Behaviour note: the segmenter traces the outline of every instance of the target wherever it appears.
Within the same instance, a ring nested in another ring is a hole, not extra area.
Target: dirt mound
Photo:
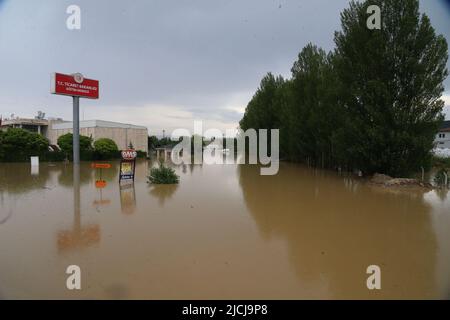
[[[374,174],[370,181],[371,183],[378,184],[383,184],[393,179],[393,178],[389,176],[384,174],[380,174],[376,173],[377,174]]]
[[[371,178],[370,183],[384,186],[385,187],[411,187],[432,188],[432,184],[422,182],[416,179],[400,178],[393,178],[387,175],[381,174],[376,174]]]

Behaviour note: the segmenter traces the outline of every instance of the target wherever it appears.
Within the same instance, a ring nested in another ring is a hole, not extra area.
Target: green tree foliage
[[[447,43],[443,36],[437,36],[427,16],[419,14],[419,2],[414,0],[373,0],[362,3],[352,2],[349,8],[342,13],[342,31],[335,34],[336,50],[337,55],[336,68],[341,86],[340,96],[347,123],[339,132],[337,141],[341,159],[367,172],[383,172],[393,175],[407,174],[429,164],[434,139],[443,118],[442,113],[444,103],[440,98],[444,90],[443,82],[447,76],[446,64],[448,57]],[[382,15],[382,30],[368,30],[366,26],[367,7],[372,4],[380,5]]]
[[[119,155],[119,151],[118,147],[114,141],[110,139],[106,138],[100,138],[94,142],[94,146],[95,156],[98,159],[104,159],[104,160],[108,159],[117,158]]]
[[[155,150],[156,148],[169,147],[173,147],[181,142],[185,137],[181,137],[180,136],[178,140],[172,140],[171,138],[167,137],[159,139],[155,136],[149,136],[148,139],[148,146],[149,150]],[[202,142],[202,147],[206,146],[207,142],[204,137],[198,136],[197,134],[197,139],[200,139]],[[191,145],[191,150],[193,150],[194,142],[195,135],[194,135],[190,137]]]
[[[172,168],[165,166],[163,162],[162,161],[159,163],[159,167],[150,169],[150,174],[148,177],[149,183],[156,184],[178,184],[179,182],[179,177]]]
[[[58,145],[63,153],[71,160],[73,156],[73,137],[72,133],[68,133],[59,137],[57,140]],[[93,157],[92,138],[90,137],[80,135],[80,158],[83,160],[91,160]]]
[[[340,123],[339,107],[336,103],[336,76],[332,65],[333,55],[327,53],[323,50],[309,43],[300,53],[292,68],[292,78],[283,122],[287,124],[284,128],[287,134],[288,147],[282,149],[287,150],[293,160],[305,161],[311,164],[323,166],[331,163],[333,155],[332,138],[335,129]]]
[[[275,77],[269,72],[262,80],[258,89],[249,103],[243,118],[240,122],[240,126],[244,131],[250,128],[257,129],[278,129],[280,124],[280,109],[279,100],[280,88],[284,85],[284,80],[281,76]]]
[[[0,161],[6,162],[25,161],[29,161],[31,156],[42,156],[47,153],[49,144],[47,139],[40,134],[29,132],[29,131],[17,128],[10,128],[6,132],[0,131]]]
[[[249,103],[240,125],[243,130],[280,128],[280,156],[293,160],[306,162],[311,165],[352,169],[359,169],[366,173],[382,172],[392,175],[406,175],[429,165],[435,136],[443,118],[442,112],[444,104],[440,98],[443,92],[443,82],[448,74],[446,67],[448,56],[447,42],[442,36],[436,35],[426,15],[420,15],[418,0],[374,0],[362,2],[351,2],[349,7],[341,15],[342,31],[335,33],[336,50],[329,53],[309,43],[300,53],[292,68],[292,78],[286,80],[269,74],[264,77],[259,88]],[[382,30],[368,30],[367,25],[367,7],[374,4],[381,6]]]
[[[148,139],[148,144],[149,150],[154,150],[155,148],[166,147],[172,147],[179,143],[179,141],[173,140],[172,140],[168,137],[166,137],[159,139],[155,136],[149,136]]]
[[[149,136],[148,139],[148,151],[153,150],[157,147],[158,147],[159,140],[158,139],[156,136]]]

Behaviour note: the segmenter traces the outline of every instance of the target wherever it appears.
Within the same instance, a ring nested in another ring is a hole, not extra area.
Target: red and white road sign
[[[90,79],[86,79],[80,74],[69,75],[58,73],[52,74],[51,87],[51,93],[55,94],[73,96],[86,98],[93,99],[99,99],[99,81]]]
[[[134,160],[137,156],[137,152],[135,150],[129,149],[127,150],[123,150],[121,153],[123,161],[124,160]]]

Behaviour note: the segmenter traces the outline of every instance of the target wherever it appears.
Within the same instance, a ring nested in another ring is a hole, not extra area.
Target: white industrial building
[[[146,127],[142,126],[99,120],[87,120],[85,121],[80,121],[80,135],[91,137],[94,141],[103,138],[108,138],[114,140],[120,150],[126,150],[131,143],[136,150],[148,152],[148,130]],[[73,132],[73,126],[72,122],[58,122],[50,121],[47,139],[48,138],[51,144],[57,144],[57,139],[62,135]]]
[[[120,150],[126,150],[131,143],[135,150],[143,151],[148,153],[148,129],[143,126],[100,120],[86,120],[80,122],[80,135],[91,137],[95,141],[101,138],[108,138],[113,140],[117,145]],[[5,119],[0,124],[0,129],[15,128],[22,128],[34,132],[40,133],[48,139],[51,145],[57,145],[57,139],[62,135],[73,132],[73,126],[72,122],[65,121],[61,119],[30,119],[16,118],[14,119]]]

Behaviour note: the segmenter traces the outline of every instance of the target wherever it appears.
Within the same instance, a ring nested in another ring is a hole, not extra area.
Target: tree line
[[[50,150],[49,140],[40,134],[31,132],[20,128],[10,128],[6,131],[0,131],[0,162],[21,162],[30,161],[30,156],[39,156],[42,161],[62,161],[66,159],[71,160],[73,155],[73,135],[70,133],[60,136],[57,141],[59,149]],[[94,141],[91,137],[80,135],[80,155],[81,159],[86,161],[97,160],[108,160],[120,158],[121,154],[116,144],[113,140],[106,138],[101,138]],[[138,152],[138,157],[146,157],[146,153]]]
[[[351,170],[357,169],[366,174],[378,172],[396,176],[407,175],[429,167],[435,136],[444,118],[443,112],[444,102],[440,99],[444,90],[443,82],[447,76],[448,45],[444,37],[436,34],[428,16],[419,12],[419,2],[415,0],[372,0],[360,2],[353,1],[341,14],[342,30],[334,33],[335,48],[328,52],[311,43],[302,49],[291,69],[292,76],[288,79],[268,73],[262,80],[259,87],[249,103],[240,124],[241,129],[280,129],[280,156],[285,159],[307,163],[313,166]],[[367,7],[375,4],[381,8],[382,27],[379,31],[367,28]]]

